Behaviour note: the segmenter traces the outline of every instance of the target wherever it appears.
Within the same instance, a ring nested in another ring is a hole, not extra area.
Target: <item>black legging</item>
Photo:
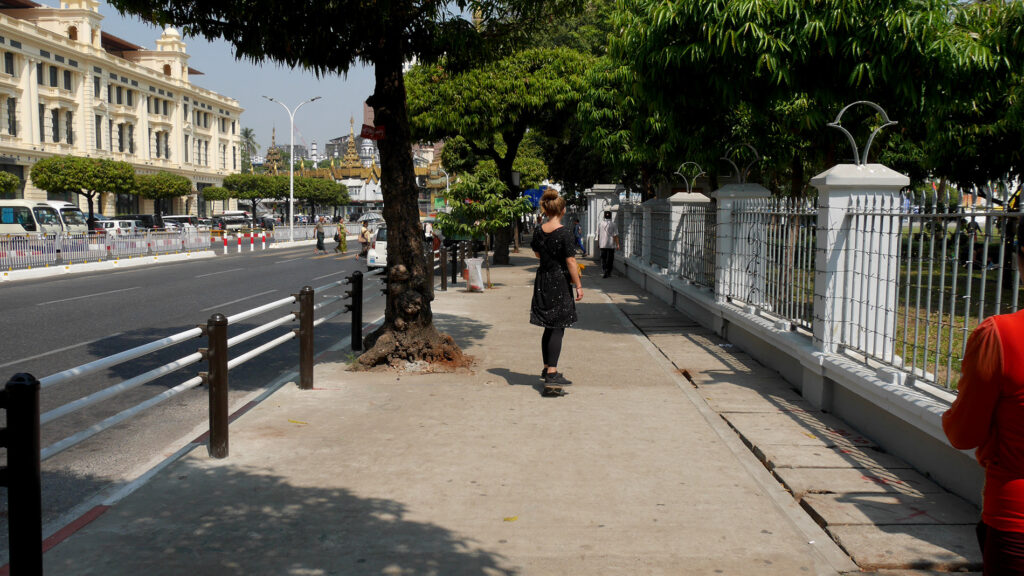
[[[556,367],[559,359],[564,331],[563,327],[552,328],[547,326],[544,330],[541,343],[544,365],[550,367]]]

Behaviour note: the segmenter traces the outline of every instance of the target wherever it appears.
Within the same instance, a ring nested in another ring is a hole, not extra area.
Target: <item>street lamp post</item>
[[[317,96],[304,101],[297,105],[294,110],[289,109],[287,105],[273,98],[264,95],[262,97],[272,102],[278,103],[285,109],[289,116],[290,120],[290,140],[289,165],[289,241],[294,243],[294,142],[294,117],[301,106],[307,103],[315,101],[322,97]]]

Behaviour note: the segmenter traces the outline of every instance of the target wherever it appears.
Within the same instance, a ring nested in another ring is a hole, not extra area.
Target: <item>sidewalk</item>
[[[809,408],[781,379],[622,278],[601,279],[597,265],[586,269],[579,324],[567,331],[560,367],[574,383],[567,398],[540,397],[540,329],[527,323],[535,260],[513,256],[514,266],[491,269],[495,288],[484,293],[436,292],[435,322],[477,360],[472,374],[422,374],[346,373],[343,353],[321,359],[312,392],[286,386],[231,424],[230,458],[213,461],[202,448],[193,451],[45,554],[47,574],[490,574],[690,574],[779,575],[860,573],[860,568],[899,567],[962,568],[977,565],[976,543],[963,537],[971,528],[962,511],[920,479],[871,447],[869,442]],[[877,520],[886,512],[918,501],[937,505],[914,518],[938,518],[923,531],[908,532],[905,524]],[[840,524],[824,505],[807,505],[812,496],[831,496],[849,520]],[[916,557],[894,557],[910,549]]]

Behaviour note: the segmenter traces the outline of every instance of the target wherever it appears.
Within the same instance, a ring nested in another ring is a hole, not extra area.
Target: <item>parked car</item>
[[[118,220],[109,220],[99,221],[98,224],[101,225],[106,234],[112,236],[118,236],[141,233],[144,229],[141,221],[135,220],[128,220],[120,219]]]
[[[369,270],[386,268],[387,264],[387,225],[381,224],[376,230],[371,240],[369,249],[366,258],[367,267]]]
[[[161,215],[157,214],[129,214],[125,215],[119,215],[117,219],[124,220],[136,220],[141,222],[143,228],[157,230],[164,229],[165,225]]]
[[[46,203],[24,200],[0,200],[0,234],[57,234],[63,231],[62,225],[57,210]]]
[[[66,201],[46,201],[46,203],[56,210],[62,225],[65,232],[71,234],[82,234],[86,233],[88,228],[86,220],[86,215],[75,205]]]
[[[162,217],[165,224],[169,227],[171,223],[177,224],[182,228],[197,228],[199,223],[199,219],[197,216],[189,215],[167,215]]]

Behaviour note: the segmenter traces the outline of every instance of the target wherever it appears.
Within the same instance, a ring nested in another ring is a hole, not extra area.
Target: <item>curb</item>
[[[99,271],[140,266],[160,263],[181,261],[214,257],[216,253],[210,249],[192,252],[174,253],[132,257],[75,264],[51,266],[40,268],[0,272],[0,283],[41,278],[60,275]]]

